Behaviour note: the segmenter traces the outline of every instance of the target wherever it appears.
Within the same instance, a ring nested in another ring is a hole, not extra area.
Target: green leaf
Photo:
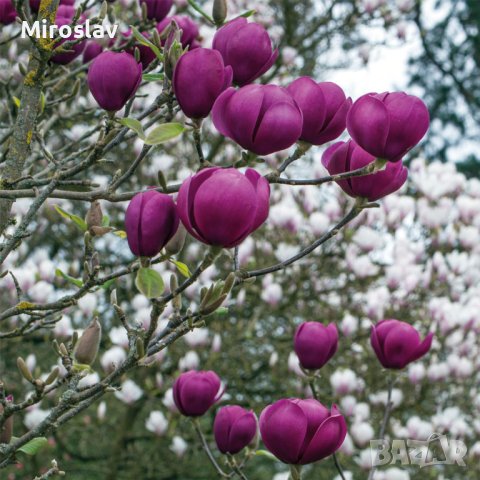
[[[100,288],[107,290],[115,283],[115,279],[112,279],[108,280],[100,286],[102,287]]]
[[[43,113],[45,109],[46,103],[46,98],[43,92],[41,92],[40,101],[40,113]]]
[[[21,102],[19,98],[15,96],[12,96],[12,99],[14,103],[17,108],[21,108],[20,107]]]
[[[163,62],[164,58],[163,54],[162,54],[157,46],[156,46],[149,40],[143,35],[142,35],[136,27],[132,26],[131,25],[132,32],[135,38],[141,45],[149,47],[155,54],[160,61]]]
[[[76,215],[67,212],[57,205],[54,205],[55,210],[63,217],[74,222],[82,231],[87,231],[87,225],[85,221],[81,218]]]
[[[125,239],[127,236],[125,231],[121,230],[116,230],[112,232],[115,235],[123,239]]]
[[[220,307],[214,312],[218,315],[224,315],[228,313],[228,308],[226,307]]]
[[[104,215],[102,218],[102,227],[108,227],[110,224],[110,217],[109,219],[108,215]]]
[[[263,456],[266,457],[271,460],[277,461],[277,459],[273,454],[266,450],[258,449],[260,450],[256,450],[255,455],[259,456]]]
[[[143,34],[139,32],[139,31],[136,27],[132,26],[131,25],[132,32],[134,36],[138,43],[144,46],[148,46],[153,45]]]
[[[248,18],[257,12],[253,9],[244,12],[233,19],[230,21],[232,21],[239,18]]]
[[[171,261],[176,267],[180,274],[182,274],[184,277],[189,278],[191,277],[191,273],[188,266],[182,262],[172,259],[171,260]]]
[[[32,456],[36,454],[41,448],[48,444],[48,442],[47,438],[43,437],[38,437],[31,440],[27,443],[18,449],[18,451],[20,451],[28,455]]]
[[[56,276],[62,277],[63,278],[70,283],[80,288],[83,286],[83,281],[70,276],[59,269],[57,268],[55,271]]]
[[[135,280],[135,284],[138,290],[148,298],[156,298],[161,296],[164,290],[164,284],[162,276],[157,272],[150,268],[145,268],[143,267],[138,270],[137,275]]]
[[[189,4],[193,9],[199,13],[208,21],[213,24],[215,24],[214,20],[193,0],[187,0]]]
[[[179,123],[166,123],[158,126],[149,132],[145,140],[145,144],[150,145],[157,145],[163,143],[172,139],[178,136],[185,130],[184,126]]]
[[[131,118],[123,118],[118,121],[123,125],[134,131],[142,140],[145,139],[145,134],[142,127],[141,122],[135,119]]]
[[[143,80],[146,81],[150,82],[157,81],[163,81],[164,79],[164,74],[162,73],[149,73],[143,75]]]

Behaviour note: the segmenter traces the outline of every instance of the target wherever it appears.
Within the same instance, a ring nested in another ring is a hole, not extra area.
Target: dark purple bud
[[[372,347],[376,354],[381,364],[386,368],[397,369],[401,369],[410,363],[417,360],[426,354],[430,350],[433,338],[433,333],[429,333],[422,342],[418,331],[408,323],[393,319],[388,319],[380,322],[372,327],[370,340]]]
[[[14,22],[17,15],[15,8],[11,0],[0,0],[0,24],[8,25]]]
[[[408,175],[408,171],[401,161],[393,163],[388,162],[384,169],[375,173],[367,175],[349,178],[349,179],[337,181],[337,183],[349,196],[365,198],[369,201],[375,201],[400,189],[407,179]],[[346,142],[338,142],[330,146],[323,154],[322,159],[322,163],[331,176],[332,175],[343,173],[362,168],[374,162],[376,158],[363,150],[353,140]]]
[[[260,430],[263,441],[268,450],[284,463],[301,465],[313,463],[329,456],[339,449],[343,442],[347,433],[346,421],[334,404],[330,411],[315,399],[282,399],[265,408],[260,417]]]
[[[161,22],[157,24],[156,28],[160,35],[167,29],[173,20],[177,23],[178,27],[182,30],[181,41],[183,47],[191,46],[190,51],[194,48],[192,47],[198,48],[199,44],[195,41],[199,35],[199,27],[190,17],[182,15],[177,15],[165,18]]]
[[[336,326],[332,323],[327,326],[325,326],[318,322],[304,322],[297,328],[294,338],[294,348],[301,365],[305,369],[310,369],[314,370],[322,368],[333,356],[337,350],[338,342],[338,332]]]
[[[103,50],[103,46],[100,44],[94,41],[89,41],[87,44],[85,49],[83,53],[83,57],[82,59],[84,64],[88,63],[89,62],[98,56]]]
[[[82,41],[72,46],[68,46],[69,52],[60,53],[54,54],[51,58],[51,62],[64,65],[68,64],[81,55],[86,45],[86,41]],[[59,28],[64,25],[70,25],[73,18],[61,17],[57,16],[55,22],[55,23]],[[69,37],[60,41],[56,48],[61,47],[65,42],[80,39],[82,35],[72,32],[72,35]],[[82,18],[79,20],[82,21]]]
[[[253,411],[245,409],[239,406],[234,405],[232,406],[226,406],[221,408],[216,415],[213,427],[215,439],[218,449],[224,454],[229,453],[233,455],[236,454],[249,445],[255,437],[257,432],[257,419]]]
[[[275,85],[248,85],[237,90],[230,88],[223,92],[216,101],[212,110],[212,117],[214,125],[220,133],[232,139],[244,148],[260,155],[266,155],[283,150],[291,146],[300,138],[303,123],[301,110],[286,89]]]
[[[101,108],[110,111],[117,111],[123,108],[129,99],[134,96],[141,81],[142,75],[142,67],[140,63],[137,63],[133,56],[125,52],[119,53],[107,51],[97,56],[90,66],[88,73],[88,83],[90,91]]]
[[[151,20],[155,20],[158,22],[162,21],[168,14],[173,4],[173,0],[139,0],[140,5],[145,2],[147,9],[147,18]]]
[[[76,11],[76,10],[73,6],[69,5],[59,5],[59,6],[56,13],[56,19],[63,18],[67,19],[72,20],[75,15]],[[83,14],[80,18],[86,19],[86,18]]]
[[[212,47],[220,52],[226,65],[230,65],[233,70],[233,77],[234,83],[242,86],[252,82],[269,70],[276,60],[278,56],[278,49],[272,50],[272,43],[268,34],[262,25],[254,22],[249,23],[246,18],[241,17],[229,22],[217,31],[214,37]]]
[[[177,201],[178,211],[183,224],[190,234],[202,242],[211,245],[232,248],[238,245],[250,234],[262,225],[268,216],[270,188],[268,181],[253,169],[247,169],[244,175],[234,168],[226,169],[215,167],[205,169],[184,181],[179,191]]]
[[[381,94],[371,93],[362,96],[352,106],[347,117],[347,128],[350,135],[360,147],[376,157],[392,161],[398,161],[422,139],[429,127],[429,112],[423,101],[416,97],[402,92],[386,92]]]
[[[219,400],[223,394],[220,379],[216,373],[212,371],[189,371],[180,375],[173,384],[173,393],[175,405],[182,415],[195,417],[201,416],[207,412],[207,410]]]
[[[129,247],[133,254],[140,257],[152,257],[159,253],[160,251],[176,233],[179,223],[179,218],[175,204],[170,196],[150,189],[149,191],[137,194],[133,197],[128,206],[125,218],[125,226]]]
[[[293,97],[303,113],[303,129],[300,139],[315,145],[321,145],[337,138],[346,129],[346,117],[352,102],[350,98],[347,99],[342,89],[334,83],[330,82],[317,83],[309,77],[301,77],[290,84],[287,89]]]
[[[203,48],[198,48],[182,55],[178,61],[175,67],[173,79],[173,88],[177,99],[183,112],[190,118],[203,118],[208,116],[217,98],[225,89],[231,85],[232,75],[231,67],[225,67],[221,56],[217,51]]]
[[[140,56],[140,61],[142,65],[143,71],[157,58],[155,54],[151,48],[145,45],[142,45],[136,42],[135,42],[133,47],[125,51],[129,52],[133,57],[135,53],[135,48],[138,48]],[[128,43],[132,34],[132,30],[128,30],[122,33],[122,37],[125,37],[125,42],[121,42],[124,44]],[[142,32],[142,35],[146,37],[146,38],[150,38],[150,34],[147,32]]]

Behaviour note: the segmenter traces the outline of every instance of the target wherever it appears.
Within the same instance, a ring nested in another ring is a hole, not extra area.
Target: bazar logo
[[[88,19],[84,23],[73,26],[67,24],[59,26],[55,25],[47,25],[46,18],[41,21],[35,21],[31,24],[26,21],[22,21],[21,38],[32,37],[50,39],[58,36],[64,39],[70,39],[93,38],[98,39],[107,37],[113,39],[118,29],[118,25],[100,25],[96,24],[92,25]]]
[[[464,458],[467,453],[467,447],[463,441],[455,439],[448,439],[446,435],[434,433],[426,440],[424,441],[410,439],[404,440],[395,439],[391,442],[383,439],[370,441],[372,467],[398,463],[399,462],[403,465],[418,465],[420,468],[437,465],[451,465],[466,466]]]

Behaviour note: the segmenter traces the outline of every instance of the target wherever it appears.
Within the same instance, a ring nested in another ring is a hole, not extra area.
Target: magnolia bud
[[[170,80],[173,80],[173,74],[176,66],[180,58],[183,54],[183,46],[178,40],[174,40],[171,46],[168,50],[166,57],[165,68],[165,72],[167,76]]]
[[[100,203],[98,200],[94,200],[91,205],[86,215],[86,219],[87,226],[90,231],[92,227],[101,227],[102,223],[103,215]]]
[[[213,4],[212,15],[214,21],[217,26],[221,26],[224,22],[227,16],[227,4],[226,0],[214,0]]]
[[[30,371],[22,357],[18,357],[17,360],[17,366],[22,375],[28,382],[33,383],[34,381],[33,377]]]
[[[60,370],[58,366],[54,368],[47,377],[44,382],[45,385],[49,385],[53,383],[57,378]]]
[[[103,1],[101,6],[100,11],[98,16],[99,20],[103,20],[106,16],[108,12],[108,3],[105,1]]]
[[[91,365],[94,361],[98,352],[101,338],[101,326],[98,321],[98,317],[95,317],[89,325],[84,331],[78,342],[74,355],[76,361],[81,364]]]
[[[3,425],[0,429],[0,444],[4,443],[6,444],[10,443],[11,437],[12,439],[13,427],[13,416],[9,416],[5,421]],[[4,410],[4,406],[0,404],[0,414],[2,414]],[[9,401],[9,397],[7,397],[7,401]]]
[[[178,229],[172,238],[168,242],[165,247],[166,252],[170,255],[174,255],[179,253],[183,249],[186,237],[186,230],[183,224],[179,223]]]

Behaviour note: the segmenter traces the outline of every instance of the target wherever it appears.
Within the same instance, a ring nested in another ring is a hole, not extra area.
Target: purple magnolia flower
[[[334,404],[330,411],[315,399],[282,399],[265,408],[260,417],[260,430],[263,441],[268,450],[284,463],[289,464],[301,465],[315,462],[331,455],[342,445],[347,432],[346,421]]]
[[[174,68],[173,85],[174,92],[182,110],[189,118],[203,118],[208,116],[217,98],[225,89],[231,85],[232,77],[232,70],[230,66],[225,67],[221,56],[217,51],[204,48],[197,48],[182,55]]]
[[[101,108],[110,111],[117,111],[123,108],[127,101],[134,96],[141,81],[142,75],[142,67],[140,63],[137,63],[134,57],[128,53],[124,52],[120,53],[106,51],[97,56],[90,66],[88,73],[88,84],[90,91]]]
[[[177,230],[179,223],[179,219],[175,203],[169,195],[158,192],[154,190],[149,191],[137,194],[133,197],[128,206],[125,217],[125,225],[128,243],[132,253],[138,256],[151,257],[155,256],[168,242],[173,237]]]
[[[193,416],[191,417],[201,416],[207,412],[207,410],[219,400],[223,394],[223,390],[221,390],[221,383],[220,379],[216,373],[212,371],[189,371],[180,375],[173,384],[173,395],[175,404],[180,413],[186,416]]]
[[[65,65],[71,62],[75,59],[82,54],[86,44],[86,41],[82,41],[72,46],[69,46],[67,49],[72,51],[68,52],[54,54],[51,58],[51,62],[58,64]],[[55,20],[55,24],[59,27],[71,24],[72,18],[64,17],[57,16]],[[60,41],[56,48],[60,47],[65,41],[75,40],[81,37],[78,34],[72,33],[72,35],[66,39]],[[81,23],[85,17],[78,19]],[[68,15],[68,10],[64,13]]]
[[[179,214],[182,222],[186,229],[196,238],[206,244],[232,248],[238,245],[250,234],[262,225],[268,216],[270,188],[269,183],[259,173],[252,169],[247,169],[244,175],[234,168],[225,168],[214,167],[205,169],[184,181],[178,193],[177,202]]]
[[[239,406],[234,405],[232,406],[226,406],[221,408],[216,415],[213,427],[215,439],[218,449],[224,454],[229,453],[233,455],[237,453],[250,444],[255,437],[257,432],[257,419],[253,411],[245,409]]]
[[[15,8],[11,0],[0,0],[0,24],[8,25],[14,22],[17,15]]]
[[[380,322],[371,328],[371,344],[380,362],[385,368],[400,369],[423,356],[430,350],[434,333],[429,333],[422,342],[418,331],[408,323],[393,319],[388,319]]]
[[[400,189],[407,179],[408,171],[401,161],[393,163],[388,162],[385,169],[372,174],[365,175],[337,181],[337,184],[349,195],[353,197],[362,197],[368,199],[368,201],[375,201]],[[330,175],[338,174],[358,169],[374,162],[376,158],[365,151],[357,145],[353,140],[346,142],[338,142],[330,146],[323,154],[322,159],[322,163]]]
[[[82,59],[84,64],[88,63],[89,62],[95,58],[102,53],[103,49],[102,45],[94,41],[89,41],[86,46],[84,51]]]
[[[182,15],[174,15],[174,16],[165,18],[161,22],[157,24],[156,29],[161,35],[165,29],[171,24],[172,20],[174,20],[182,31],[181,40],[182,45],[185,49],[188,45],[191,51],[194,47],[198,47],[199,45],[196,39],[199,35],[199,27],[190,17]]]
[[[336,352],[338,344],[338,332],[335,324],[331,323],[326,327],[318,322],[303,322],[297,329],[294,338],[294,349],[303,368],[313,370],[322,368],[332,357]]]
[[[402,92],[386,92],[381,94],[369,93],[359,98],[352,106],[347,116],[347,128],[350,135],[360,147],[376,157],[386,159],[394,162],[399,160],[423,138],[429,127],[429,112],[423,101],[416,97]]]
[[[252,82],[271,68],[278,56],[278,49],[272,50],[272,43],[270,38],[263,26],[255,22],[249,23],[246,18],[241,17],[229,22],[217,31],[214,37],[212,47],[220,52],[226,65],[230,65],[233,70],[233,79],[236,84],[242,86]]]
[[[68,19],[71,21],[75,15],[76,11],[75,7],[71,6],[73,5],[62,4],[58,7],[56,14],[56,18],[63,18]],[[82,14],[79,19],[80,22],[86,20],[86,16]]]
[[[346,129],[346,117],[352,102],[350,98],[347,99],[342,89],[334,83],[328,82],[316,83],[311,77],[300,77],[289,85],[287,89],[294,99],[301,110],[303,115],[303,129],[300,139],[315,145],[321,145],[338,137]]]
[[[158,22],[162,21],[167,15],[171,8],[173,4],[173,0],[140,0],[140,5],[145,2],[147,9],[147,18],[151,20],[155,20]]]
[[[259,155],[266,155],[286,149],[295,143],[301,135],[303,122],[301,110],[286,89],[275,85],[248,85],[237,90],[230,88],[223,92],[216,101],[212,110],[212,117],[214,125],[221,134],[232,139],[241,146]]]

